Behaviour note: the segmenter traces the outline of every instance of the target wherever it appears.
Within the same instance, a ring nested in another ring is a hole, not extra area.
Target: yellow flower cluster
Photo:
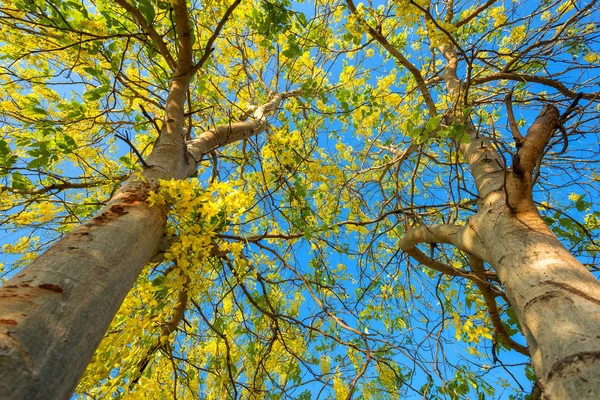
[[[47,201],[39,203],[30,205],[27,209],[20,213],[14,220],[16,224],[23,225],[27,225],[33,223],[39,224],[47,222],[55,218],[56,214],[59,212],[59,208]]]
[[[169,260],[177,261],[179,268],[186,269],[186,265],[193,262],[189,257],[193,255],[192,259],[201,260],[210,256],[215,235],[220,232],[227,229],[229,224],[239,222],[240,218],[250,205],[252,200],[247,194],[233,187],[230,183],[216,182],[203,189],[197,180],[172,180],[161,180],[158,189],[150,192],[148,199],[150,206],[166,204],[171,205],[171,214],[174,224],[170,229],[170,235],[178,235],[179,240],[172,244],[165,256]],[[226,248],[236,252],[242,251],[233,244]],[[222,245],[223,249],[228,246]]]

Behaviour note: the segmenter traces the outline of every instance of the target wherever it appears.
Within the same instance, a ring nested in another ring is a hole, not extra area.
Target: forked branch
[[[415,80],[419,89],[425,100],[430,116],[434,116],[437,115],[437,109],[434,101],[422,75],[418,68],[413,64],[395,47],[394,47],[380,31],[380,27],[373,28],[363,20],[358,21],[365,26],[370,35],[378,41],[397,61],[411,73]],[[358,15],[356,8],[352,0],[346,0],[349,9],[354,15]]]
[[[485,247],[472,235],[467,227],[445,224],[438,225],[423,225],[410,229],[399,242],[399,248],[423,265],[449,276],[460,276],[482,283],[480,284],[489,285],[486,279],[467,270],[455,268],[430,257],[417,248],[417,244],[426,243],[434,245],[439,243],[450,244],[469,254],[477,254],[480,259],[484,258],[485,254]],[[485,278],[495,278],[495,274],[491,273],[484,273]]]

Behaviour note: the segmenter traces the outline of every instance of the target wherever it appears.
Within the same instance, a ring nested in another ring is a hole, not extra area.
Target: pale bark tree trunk
[[[267,113],[276,109],[284,98],[296,93],[273,94],[270,101],[256,109],[250,121],[235,123],[212,129],[185,144],[183,140],[183,126],[174,128],[181,131],[171,141],[165,129],[147,162],[151,166],[142,171],[143,180],[132,176],[98,215],[62,239],[0,288],[0,394],[2,399],[57,399],[69,397],[122,301],[144,266],[158,250],[164,232],[167,210],[163,207],[149,207],[145,201],[149,191],[154,188],[159,179],[182,179],[194,173],[202,156],[219,147],[263,132],[266,125],[264,118]],[[174,82],[172,93],[185,92],[188,82]],[[183,120],[183,108],[178,119]],[[167,120],[166,125],[176,122]]]
[[[268,102],[251,110],[252,120],[229,124],[206,131],[197,138],[187,142],[184,124],[185,104],[191,79],[210,54],[212,43],[240,0],[236,0],[228,9],[208,43],[199,64],[193,64],[189,21],[185,0],[179,0],[174,6],[179,52],[165,108],[164,124],[159,138],[141,174],[143,178],[131,177],[96,216],[64,237],[0,288],[0,399],[44,400],[69,398],[120,305],[145,265],[159,249],[165,228],[167,208],[159,206],[149,207],[146,201],[149,191],[155,188],[160,179],[185,179],[196,171],[202,156],[220,147],[253,136],[265,130],[265,115],[277,109],[282,100],[298,93],[271,94]],[[146,27],[171,66],[175,63],[164,44],[150,26]],[[124,0],[117,0],[118,4],[129,10],[144,27],[145,18]]]
[[[487,260],[496,272],[505,289],[507,297],[516,311],[523,333],[527,340],[532,363],[545,399],[597,399],[600,386],[600,286],[594,276],[577,260],[570,254],[547,227],[536,212],[512,214],[503,203],[503,199],[495,202],[493,197],[503,197],[501,192],[488,196],[489,201],[496,204],[483,207],[474,226],[486,246],[488,254]]]
[[[518,131],[508,103],[508,115],[518,151],[511,169],[507,168],[488,140],[480,136],[472,126],[469,131],[471,143],[459,145],[477,185],[478,211],[464,226],[448,225],[418,226],[409,230],[398,244],[400,248],[420,263],[447,275],[464,277],[473,280],[482,292],[494,327],[495,337],[522,354],[529,355],[545,399],[597,399],[600,386],[600,284],[587,268],[572,256],[543,222],[533,201],[534,169],[538,169],[545,146],[559,125],[559,112],[553,107],[545,107],[525,138]],[[458,76],[459,60],[452,41],[448,38],[437,47],[446,62],[442,77],[457,110],[461,110],[468,87]],[[376,40],[402,65],[409,71],[415,80],[431,116],[438,112],[426,83],[418,69],[399,51],[389,43],[383,34],[360,19],[371,36]],[[529,348],[515,342],[509,337],[500,320],[495,297],[500,295],[492,283],[498,279],[502,284],[508,299],[516,312]],[[420,243],[444,243],[453,245],[467,254],[472,270],[458,269],[430,258],[416,247]],[[567,96],[576,97],[566,86],[545,78],[528,78],[523,80],[541,83],[554,88]],[[427,10],[413,2],[424,14],[424,18],[436,24]],[[412,145],[402,153],[395,152],[402,159],[412,152],[416,146]],[[449,113],[448,119],[456,121],[462,117],[460,111],[456,114]],[[350,10],[357,15],[353,0],[345,0]],[[470,81],[471,85],[487,82],[484,77]],[[486,272],[483,266],[485,260],[495,272]],[[452,21],[452,13],[448,13],[446,22]],[[514,75],[506,74],[502,78],[513,79]],[[593,95],[582,94],[583,98],[592,99]]]
[[[458,270],[430,258],[416,248],[417,243],[449,243],[468,253],[474,263],[486,262],[492,267],[503,286],[508,299],[515,310],[528,345],[527,351],[516,343],[504,343],[516,350],[529,355],[544,399],[552,400],[567,399],[590,400],[597,399],[600,386],[600,284],[587,268],[571,255],[543,222],[532,199],[534,177],[545,147],[559,125],[559,111],[553,107],[544,108],[524,138],[515,127],[513,133],[518,150],[511,169],[506,168],[489,141],[470,128],[471,142],[460,146],[476,183],[478,195],[478,212],[461,227],[450,225],[422,226],[410,230],[400,242],[400,247],[419,262],[446,274],[464,276],[472,280],[485,290],[487,277],[472,266],[472,271]],[[440,50],[448,63],[443,76],[452,98],[459,103],[464,85],[457,77],[458,58],[451,44],[442,44]],[[493,321],[498,320],[494,303],[488,307]],[[503,326],[495,326],[495,332],[504,330]]]
[[[160,179],[182,179],[194,173],[202,156],[219,147],[261,133],[265,127],[264,114],[276,109],[282,100],[290,93],[273,95],[270,101],[256,110],[252,120],[223,126],[208,131],[187,143],[187,148],[174,145],[164,138],[164,130],[147,163],[151,166],[141,171],[144,179],[130,178],[99,214],[63,238],[0,288],[0,399],[56,399],[69,398],[117,310],[142,269],[158,250],[164,234],[167,210],[161,206],[148,207],[146,200],[148,193]]]

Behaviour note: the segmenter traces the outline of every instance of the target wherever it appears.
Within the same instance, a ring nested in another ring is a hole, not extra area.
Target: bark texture
[[[535,211],[514,215],[507,211],[501,200],[495,203],[493,199],[503,197],[500,192],[488,196],[489,205],[483,208],[475,226],[488,250],[488,261],[496,272],[505,289],[506,294],[517,314],[523,333],[527,340],[532,361],[545,399],[597,399],[600,386],[600,286],[594,276],[570,254],[547,227]]]
[[[195,171],[202,156],[218,147],[262,132],[265,126],[264,113],[275,109],[285,96],[278,94],[257,110],[253,120],[216,128],[205,133],[188,144],[177,145],[163,132],[152,155],[148,160],[150,167],[143,172],[144,180],[132,177],[98,215],[62,239],[0,288],[0,399],[69,399],[76,385],[121,303],[144,266],[159,249],[165,226],[167,209],[159,207],[149,207],[145,201],[149,190],[155,186],[159,179],[182,179]]]
[[[69,399],[73,391],[117,310],[143,268],[159,249],[165,228],[167,209],[159,206],[149,208],[146,202],[147,194],[162,179],[183,179],[194,173],[202,156],[218,147],[264,131],[266,113],[277,108],[284,95],[272,95],[268,105],[256,108],[254,120],[232,126],[220,127],[204,133],[192,143],[186,143],[187,129],[184,122],[185,106],[191,79],[210,56],[212,44],[240,1],[236,0],[227,9],[208,40],[199,61],[195,65],[188,7],[185,0],[172,1],[177,39],[177,57],[173,56],[161,37],[138,9],[126,0],[115,0],[151,39],[172,70],[172,78],[166,103],[162,131],[141,175],[130,178],[98,215],[63,238],[0,288],[0,399]]]

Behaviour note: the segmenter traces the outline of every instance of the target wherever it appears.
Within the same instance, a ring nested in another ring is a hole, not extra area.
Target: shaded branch
[[[141,104],[140,106],[140,110],[141,108],[142,113],[146,118],[148,121],[152,123],[155,129],[158,133],[160,136],[161,130],[156,121],[145,109]]]
[[[498,0],[488,0],[487,2],[477,8],[469,15],[462,20],[454,24],[457,28],[462,26],[468,23],[475,18],[482,12],[486,10],[486,9],[497,1]]]
[[[515,156],[513,162],[513,172],[519,177],[525,177],[527,183],[531,183],[532,176],[534,169],[541,159],[546,145],[559,125],[559,113],[557,107],[546,105],[542,110],[532,125],[529,129],[527,134],[522,141],[522,145]]]
[[[190,23],[188,8],[186,0],[176,0],[176,2],[171,2],[174,11],[175,19],[175,28],[177,35],[178,50],[177,63],[177,75],[184,75],[189,73],[193,74],[192,67],[193,63],[192,34],[192,30]]]
[[[67,182],[54,184],[35,189],[20,189],[4,186],[0,186],[0,192],[7,191],[11,193],[23,195],[41,195],[53,190],[62,191],[68,189],[72,189],[96,187],[107,184],[112,181],[116,181],[118,182],[123,181],[129,177],[129,173],[115,177],[108,181],[106,180],[101,180],[78,183]]]
[[[158,48],[159,53],[161,54],[171,68],[175,71],[176,63],[167,46],[160,35],[146,19],[138,9],[127,2],[127,0],[115,0],[115,2],[127,11],[135,20],[144,31],[149,35],[153,42]]]
[[[241,2],[241,0],[235,0],[227,9],[211,36],[206,43],[203,53],[199,61],[193,67],[193,72],[197,71],[201,69],[212,53],[213,49],[213,45],[220,32],[227,21],[231,16],[233,12]]]
[[[232,362],[230,345],[226,335],[222,332],[217,329],[215,325],[210,322],[203,312],[199,304],[193,299],[190,300],[198,312],[203,321],[206,323],[210,330],[214,332],[224,343],[226,348],[227,367],[228,377],[231,383],[233,390],[234,394],[233,398],[236,399],[238,398],[238,394],[233,373],[232,368],[233,362]]]
[[[481,283],[487,281],[485,277],[486,272],[482,260],[472,254],[468,254],[469,264],[474,273],[480,276],[481,280],[474,280],[485,301],[489,317],[494,327],[494,341],[496,341],[496,336],[499,336],[502,342],[514,350],[524,355],[529,356],[528,348],[514,341],[507,332],[504,325],[501,320],[496,301],[497,293],[493,290],[491,285]]]
[[[515,144],[516,148],[519,149],[522,145],[523,137],[520,132],[514,116],[512,105],[512,101],[513,89],[506,95],[505,100],[508,122],[509,120],[509,124]]]
[[[131,141],[128,134],[124,136],[119,134],[117,134],[114,136],[123,141],[129,146],[136,156],[142,165],[147,168],[149,166],[144,159],[140,153]]]
[[[132,379],[129,385],[130,389],[138,382],[148,365],[154,353],[163,346],[165,338],[168,340],[169,335],[174,332],[177,327],[182,320],[187,308],[188,296],[187,281],[183,288],[179,293],[176,307],[169,322],[163,327],[159,336],[152,346],[147,350],[138,363],[135,378]]]

